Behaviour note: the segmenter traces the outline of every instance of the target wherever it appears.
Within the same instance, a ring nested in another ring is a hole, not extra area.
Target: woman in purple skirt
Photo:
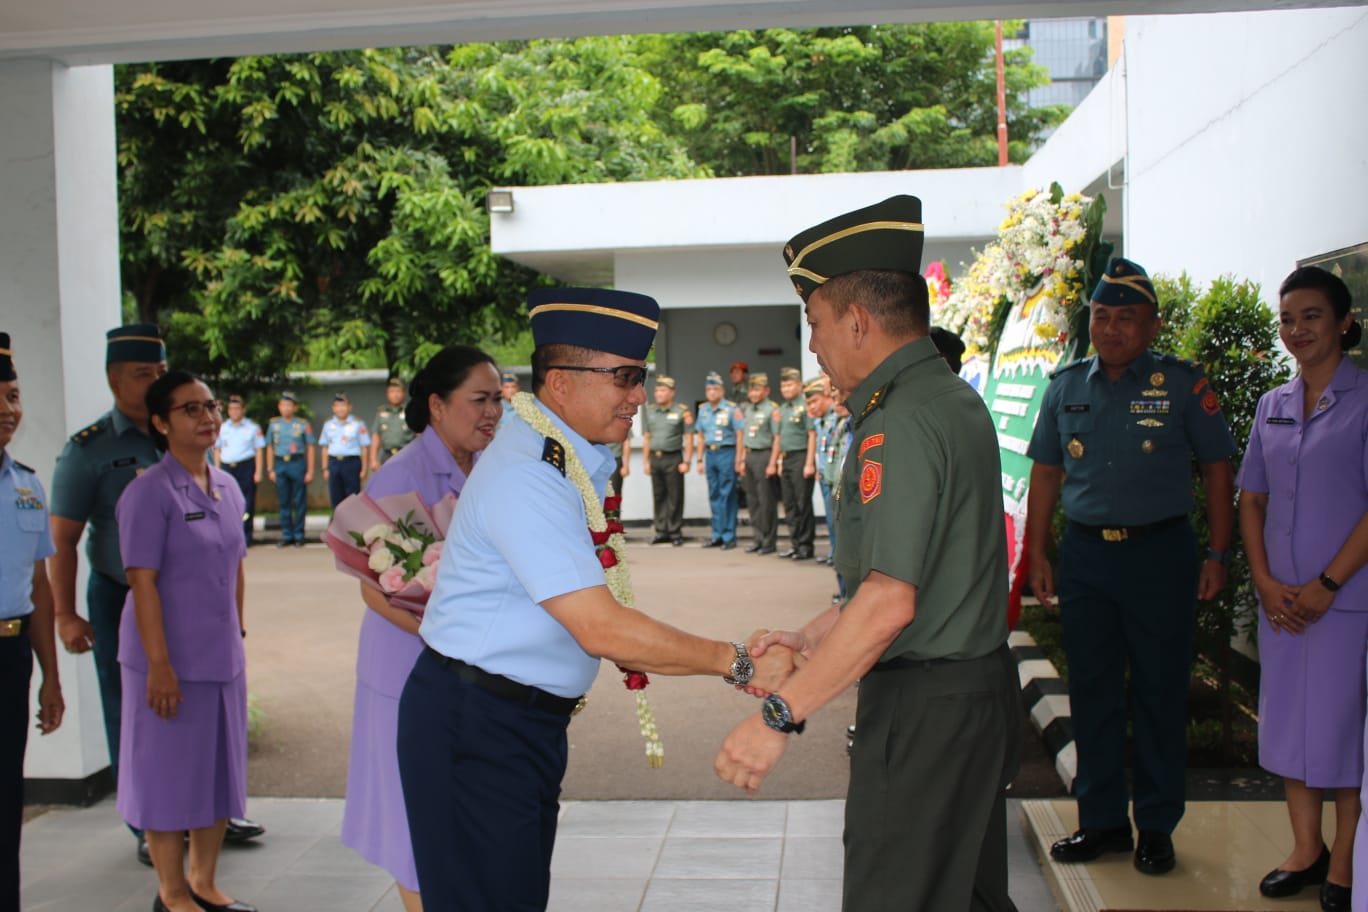
[[[245,540],[242,531],[243,496],[232,476],[210,465],[206,456],[217,440],[222,409],[206,384],[187,372],[173,371],[158,379],[146,392],[151,434],[165,457],[127,485],[116,507],[122,558],[131,588],[121,622],[119,655],[123,688],[117,808],[129,824],[144,831],[160,885],[153,912],[255,912],[254,907],[234,901],[216,884],[216,866],[227,820],[244,814],[246,793],[247,720],[243,614]],[[189,878],[184,867],[185,833],[189,831]]]
[[[398,702],[404,685],[424,644],[418,636],[419,617],[391,604],[376,589],[363,585],[360,592],[368,608],[362,623],[357,662],[357,682],[345,809],[340,841],[395,877],[407,912],[422,909],[398,767],[396,747]],[[500,376],[490,355],[469,346],[449,346],[434,356],[411,382],[404,420],[418,436],[374,473],[365,493],[372,498],[414,492],[430,507],[449,495],[459,495],[481,452],[490,442],[502,413]]]
[[[1350,294],[1341,279],[1313,266],[1295,270],[1280,286],[1280,338],[1298,364],[1299,376],[1261,398],[1240,475],[1240,528],[1261,607],[1258,643],[1261,667],[1259,746],[1261,766],[1283,777],[1294,842],[1290,855],[1260,882],[1263,895],[1282,898],[1319,883],[1321,908],[1327,912],[1350,909],[1355,833],[1360,811],[1359,788],[1364,775],[1365,653],[1368,648],[1368,572],[1359,572],[1368,559],[1368,377],[1343,354],[1361,338],[1361,329],[1350,313]],[[1328,791],[1336,807],[1335,839],[1329,849],[1322,843],[1322,803]]]

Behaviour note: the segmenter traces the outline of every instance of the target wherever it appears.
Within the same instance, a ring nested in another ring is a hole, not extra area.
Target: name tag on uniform
[[[1064,404],[1064,413],[1086,413],[1090,411],[1090,405],[1085,403],[1086,404]]]
[[[115,468],[121,468],[133,465],[135,465],[137,461],[137,457],[126,457],[124,458],[113,460],[112,466]]]
[[[1283,417],[1269,417],[1266,421],[1267,424],[1274,425],[1286,425],[1290,426],[1296,424],[1295,419]]]
[[[186,521],[193,521],[205,519],[206,513],[202,511],[188,513],[183,516]]]

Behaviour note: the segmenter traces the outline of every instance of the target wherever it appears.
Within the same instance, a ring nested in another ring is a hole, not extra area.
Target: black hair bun
[[[1362,326],[1356,319],[1351,322],[1350,326],[1341,339],[1341,349],[1347,351],[1357,346],[1361,340],[1362,336]]]

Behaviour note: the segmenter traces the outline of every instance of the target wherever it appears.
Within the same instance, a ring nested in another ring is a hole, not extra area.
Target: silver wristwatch
[[[728,685],[743,686],[748,684],[754,673],[754,663],[749,655],[745,644],[734,641],[733,646],[736,651],[736,658],[731,665],[729,673],[722,678]]]

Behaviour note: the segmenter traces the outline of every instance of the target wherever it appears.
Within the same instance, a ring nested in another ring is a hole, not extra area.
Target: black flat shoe
[[[720,546],[721,550],[732,550],[736,548],[736,543],[734,540],[721,543]]]
[[[1054,860],[1064,863],[1080,863],[1092,861],[1107,852],[1129,852],[1133,847],[1131,831],[1128,827],[1101,830],[1097,829],[1080,829],[1071,836],[1057,841],[1051,846],[1050,855]]]
[[[671,539],[672,546],[677,547],[683,546],[687,540],[682,536],[676,536]]]
[[[720,547],[725,543],[720,539],[712,539],[702,545],[703,548],[715,548]]]
[[[152,906],[152,912],[169,912],[168,908],[161,899],[159,892],[154,899],[154,902]]]
[[[1307,868],[1300,870],[1291,870],[1275,869],[1267,874],[1260,882],[1259,891],[1263,896],[1271,898],[1284,898],[1296,895],[1306,887],[1325,883],[1331,855],[1325,846],[1316,860]]]
[[[1176,858],[1170,834],[1152,831],[1140,831],[1134,861],[1134,865],[1139,872],[1151,875],[1161,875],[1169,872],[1175,867]]]
[[[1352,888],[1336,884],[1327,879],[1322,883],[1320,893],[1320,905],[1323,912],[1349,912],[1351,906]]]
[[[667,535],[655,535],[649,544],[653,545],[669,543],[671,542],[671,537]]]
[[[245,818],[229,818],[225,830],[224,840],[228,843],[241,843],[255,838],[265,833],[265,827],[255,822]]]
[[[773,546],[760,547],[762,548],[757,549],[756,553],[760,555],[765,555],[774,554],[777,549]]]
[[[794,557],[797,552],[795,549],[788,549],[784,551],[779,553],[778,557],[785,559],[790,559]]]
[[[258,912],[257,908],[249,904],[236,901],[222,905],[212,903],[198,896],[192,891],[191,896],[195,903],[206,912]]]
[[[745,548],[744,551],[746,553],[758,553],[761,549],[761,545],[757,543],[753,543]]]
[[[813,551],[809,549],[797,549],[792,556],[792,559],[796,561],[800,561],[813,559],[814,555]]]
[[[136,855],[138,862],[148,867],[153,867],[153,863],[147,842],[144,837],[143,839],[139,839],[136,851]],[[158,900],[160,903],[160,898],[158,895]]]

